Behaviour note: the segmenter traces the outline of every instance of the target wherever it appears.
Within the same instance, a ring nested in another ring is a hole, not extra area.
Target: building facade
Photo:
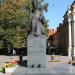
[[[58,28],[57,26],[57,30],[52,36],[52,44],[57,48],[58,52],[58,54],[61,54],[71,56],[75,56],[75,1],[74,1],[71,6],[70,6],[66,12],[63,17],[64,18],[63,23],[60,23]],[[49,39],[51,37],[50,35]]]
[[[66,12],[64,16],[64,19],[62,24],[59,24],[59,27],[57,29],[57,33],[52,37],[55,37],[55,41],[54,39],[53,41],[56,47],[58,47],[59,53],[61,53],[65,55],[71,56],[75,56],[75,0]],[[57,40],[58,40],[58,41],[57,42]]]
[[[54,40],[54,36],[57,31],[58,30],[50,29],[48,31],[47,44],[47,54],[54,54],[55,52],[55,46],[54,43],[55,45]]]

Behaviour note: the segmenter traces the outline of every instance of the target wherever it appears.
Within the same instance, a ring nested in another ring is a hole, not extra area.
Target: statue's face
[[[33,5],[36,10],[38,5],[38,0],[32,0]]]

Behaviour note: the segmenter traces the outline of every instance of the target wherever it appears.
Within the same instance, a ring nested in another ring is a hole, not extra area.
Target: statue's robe
[[[40,35],[45,33],[45,29],[43,24],[42,23],[42,15],[41,11],[37,10],[33,13],[31,13],[30,18],[30,25],[29,29],[31,34],[36,35]]]

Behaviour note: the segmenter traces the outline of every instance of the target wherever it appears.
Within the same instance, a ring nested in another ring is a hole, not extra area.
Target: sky
[[[48,25],[50,29],[51,29],[55,28],[59,26],[60,25],[58,24],[63,22],[63,17],[68,8],[72,3],[74,0],[43,0],[48,3],[48,12],[43,14],[45,15],[45,16],[48,21],[49,19]]]

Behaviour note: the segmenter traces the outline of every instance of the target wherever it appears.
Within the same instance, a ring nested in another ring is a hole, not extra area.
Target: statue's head
[[[38,0],[32,0],[32,7],[33,5],[32,9],[35,10],[38,8]]]

